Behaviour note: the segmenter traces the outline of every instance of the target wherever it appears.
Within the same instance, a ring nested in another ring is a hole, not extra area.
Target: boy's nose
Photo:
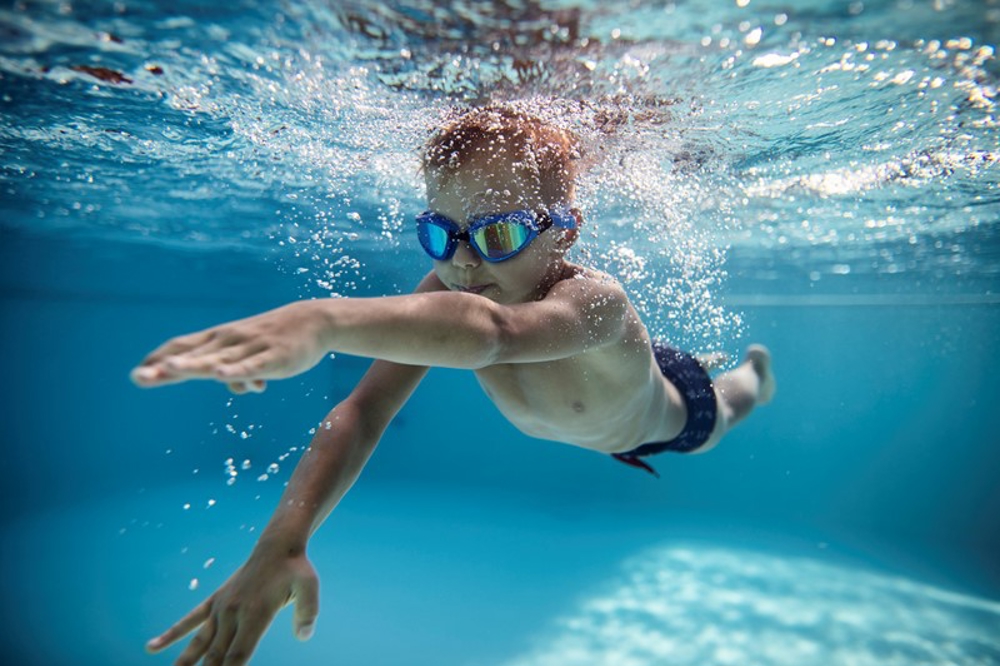
[[[453,255],[452,260],[453,265],[460,268],[473,268],[479,265],[482,260],[478,253],[474,250],[468,242],[460,241]]]

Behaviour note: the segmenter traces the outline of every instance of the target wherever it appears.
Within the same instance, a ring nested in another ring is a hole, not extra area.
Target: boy
[[[497,106],[471,110],[437,132],[422,156],[430,210],[417,217],[418,239],[434,265],[411,295],[366,299],[328,299],[297,302],[263,314],[171,340],[144,360],[131,374],[138,386],[151,387],[198,378],[224,380],[234,392],[263,391],[266,379],[285,378],[307,370],[332,351],[377,358],[351,394],[332,410],[298,465],[275,512],[246,563],[208,599],[146,647],[157,652],[200,627],[177,664],[245,664],[277,611],[295,601],[294,628],[299,639],[311,637],[318,612],[318,578],[305,553],[308,539],[351,486],[388,425],[431,366],[473,369],[488,396],[514,425],[530,436],[560,441],[613,455],[623,462],[655,472],[641,457],[665,450],[700,453],[714,447],[722,436],[757,404],[768,402],[775,388],[767,349],[752,345],[743,364],[712,381],[694,357],[652,341],[621,287],[607,275],[567,262],[565,255],[577,238],[583,215],[572,206],[578,147],[570,134],[520,112]]]

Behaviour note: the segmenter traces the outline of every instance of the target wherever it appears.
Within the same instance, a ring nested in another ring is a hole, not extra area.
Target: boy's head
[[[443,250],[435,263],[436,274],[449,288],[481,294],[499,302],[522,302],[540,297],[563,265],[562,256],[576,239],[580,214],[571,209],[579,150],[577,142],[571,134],[520,111],[499,105],[468,110],[439,130],[426,145],[422,161],[430,207],[428,214],[433,224],[418,225],[424,247],[434,257],[435,245]],[[493,224],[498,219],[526,221],[524,227],[509,223]]]
[[[546,208],[558,205],[568,205],[573,201],[576,172],[580,154],[579,143],[572,134],[521,111],[506,106],[492,105],[466,111],[438,130],[425,147],[421,163],[430,189],[438,189],[457,174],[474,173],[497,176],[496,180],[519,186],[525,198],[535,199]]]

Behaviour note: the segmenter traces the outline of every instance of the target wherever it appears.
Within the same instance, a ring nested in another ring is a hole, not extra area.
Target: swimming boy
[[[642,458],[664,450],[692,453],[708,450],[756,405],[769,400],[774,386],[767,349],[753,345],[742,364],[712,380],[692,356],[653,342],[621,287],[607,275],[566,261],[565,255],[577,238],[583,215],[572,206],[577,148],[571,135],[528,115],[500,106],[469,111],[439,131],[426,148],[423,161],[430,210],[417,217],[417,233],[434,266],[411,295],[366,299],[328,299],[297,302],[263,314],[171,340],[147,357],[131,374],[138,386],[151,387],[198,378],[224,381],[235,393],[264,390],[265,380],[289,377],[311,368],[332,351],[377,358],[352,393],[332,410],[302,457],[277,508],[246,563],[208,599],[146,647],[155,653],[199,628],[177,664],[245,664],[278,610],[295,601],[294,628],[298,638],[311,637],[318,612],[318,578],[305,553],[308,539],[354,482],[384,431],[431,366],[472,369],[486,393],[513,424],[529,436],[560,441],[612,455],[624,462],[653,471]]]

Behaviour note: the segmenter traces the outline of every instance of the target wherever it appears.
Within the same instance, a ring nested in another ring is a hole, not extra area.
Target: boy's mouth
[[[453,286],[455,290],[467,293],[480,294],[491,285],[486,284],[484,285],[470,285],[468,286],[455,284]]]

